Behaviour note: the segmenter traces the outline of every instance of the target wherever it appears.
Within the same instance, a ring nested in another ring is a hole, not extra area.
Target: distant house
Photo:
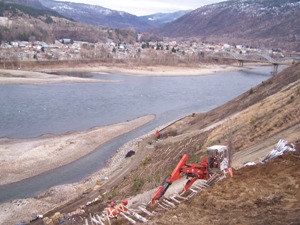
[[[19,42],[15,42],[11,41],[10,44],[11,46],[15,47],[19,47]]]
[[[120,44],[119,47],[119,51],[121,52],[125,52],[125,48],[126,49],[124,45],[122,44]]]

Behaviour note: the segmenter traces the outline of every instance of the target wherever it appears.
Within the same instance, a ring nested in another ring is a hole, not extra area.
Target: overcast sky
[[[144,15],[148,15],[160,12],[166,13],[169,12],[173,12],[181,10],[194,9],[198,8],[204,5],[220,2],[226,0],[122,0],[66,0],[58,0],[63,1],[81,3],[89,4],[94,5],[99,5],[111,9],[120,11],[124,11],[138,16]]]

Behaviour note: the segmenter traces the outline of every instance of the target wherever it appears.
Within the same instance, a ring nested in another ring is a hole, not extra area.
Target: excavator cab
[[[215,145],[207,148],[208,160],[208,167],[209,173],[207,174],[221,173],[225,170],[229,168],[229,155],[227,146],[221,145]]]

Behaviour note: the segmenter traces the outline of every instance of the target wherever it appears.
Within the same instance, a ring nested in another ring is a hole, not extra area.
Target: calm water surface
[[[146,76],[140,77],[115,75],[98,75],[96,78],[120,80],[116,83],[88,83],[33,85],[0,85],[0,137],[26,138],[39,136],[48,133],[56,134],[76,130],[85,130],[93,127],[116,123],[132,119],[149,114],[156,114],[157,120],[170,121],[193,112],[207,111],[229,100],[265,80],[269,78],[270,68],[266,67],[254,70],[225,73],[219,73],[214,75],[194,77],[154,77]]]
[[[30,197],[55,185],[74,182],[78,181],[103,167],[105,161],[115,153],[118,148],[128,141],[150,131],[163,124],[195,112],[207,111],[221,105],[265,80],[270,78],[271,67],[265,67],[242,71],[221,73],[205,76],[158,77],[146,76],[127,76],[118,74],[102,75],[94,75],[94,79],[103,79],[119,81],[112,83],[88,83],[33,85],[0,85],[0,137],[23,138],[36,137],[47,133],[58,134],[70,131],[80,131],[99,126],[121,122],[150,114],[156,114],[156,120],[130,133],[114,139],[87,156],[77,161],[57,169],[26,180],[7,185],[0,186],[0,202],[18,198]]]

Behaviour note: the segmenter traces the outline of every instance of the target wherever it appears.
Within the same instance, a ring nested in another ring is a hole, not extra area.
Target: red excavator
[[[188,159],[188,154],[183,155],[183,156],[172,173],[158,189],[152,198],[151,203],[154,206],[158,201],[165,193],[171,184],[176,180],[180,179],[182,175],[186,176],[188,180],[180,194],[182,194],[191,187],[194,182],[198,179],[202,179],[206,180],[210,178],[214,174],[218,173],[219,174],[223,173],[229,169],[230,159],[228,150],[227,146],[219,145],[215,145],[207,148],[207,153],[208,157],[204,158],[199,164],[185,164]]]

